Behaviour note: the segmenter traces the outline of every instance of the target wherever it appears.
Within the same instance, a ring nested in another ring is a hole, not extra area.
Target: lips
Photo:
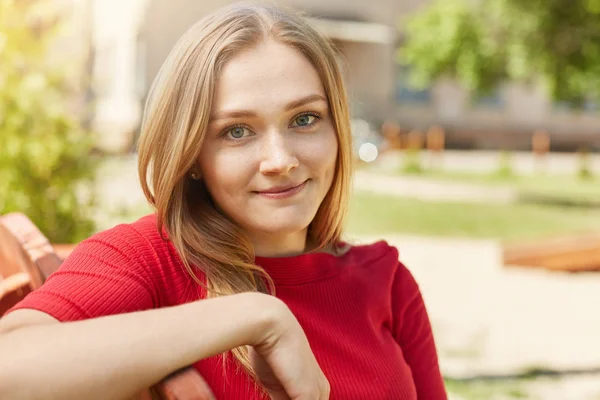
[[[294,185],[276,186],[263,191],[257,191],[256,193],[262,196],[270,198],[278,199],[290,197],[300,192],[306,186],[307,180],[298,185]]]

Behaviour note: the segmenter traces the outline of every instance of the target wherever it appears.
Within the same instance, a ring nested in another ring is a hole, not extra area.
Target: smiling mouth
[[[285,189],[273,189],[266,191],[259,191],[255,192],[255,193],[267,198],[276,199],[282,199],[291,197],[300,192],[305,187],[308,180],[307,180],[302,183],[296,186]]]

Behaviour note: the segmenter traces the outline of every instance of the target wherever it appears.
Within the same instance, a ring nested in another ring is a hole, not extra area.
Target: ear
[[[192,169],[189,174],[189,177],[193,180],[199,180],[201,179],[201,175],[200,174],[197,170],[193,169]]]
[[[188,177],[193,180],[200,180],[201,178],[201,174],[199,166],[199,163],[196,161],[190,168],[188,171]]]

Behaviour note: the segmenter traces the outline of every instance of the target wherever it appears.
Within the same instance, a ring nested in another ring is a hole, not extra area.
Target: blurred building
[[[545,97],[543,91],[509,84],[499,88],[493,96],[476,99],[454,82],[442,80],[426,90],[412,90],[407,83],[407,70],[396,63],[396,50],[402,40],[401,20],[412,12],[427,4],[429,0],[281,0],[276,3],[300,9],[313,18],[315,25],[341,48],[348,63],[347,78],[353,115],[371,122],[376,129],[384,120],[394,120],[407,130],[426,130],[438,123],[448,132],[447,141],[450,146],[488,148],[528,148],[533,131],[544,128],[552,135],[554,148],[575,149],[583,143],[600,149],[600,135],[596,132],[600,119],[595,105],[589,104],[586,110],[573,110],[563,104],[554,104]],[[103,147],[112,151],[126,151],[131,149],[139,124],[142,105],[150,85],[167,55],[179,37],[202,16],[232,1],[224,0],[87,0],[91,8],[92,42],[95,51],[93,72],[95,87],[96,127],[101,134]]]
[[[92,27],[91,44],[93,49],[92,74],[94,114],[94,128],[99,134],[99,146],[110,152],[124,152],[133,148],[133,143],[141,118],[144,98],[150,82],[145,75],[144,47],[139,34],[143,30],[145,10],[148,0],[86,0],[90,8],[89,23]]]

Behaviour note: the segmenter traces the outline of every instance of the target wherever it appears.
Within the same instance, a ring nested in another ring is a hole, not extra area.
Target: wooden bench
[[[503,249],[504,266],[537,267],[555,271],[576,272],[600,271],[600,233],[591,233],[589,234],[553,238],[529,242],[509,243],[504,244]]]
[[[42,285],[49,275],[58,269],[64,258],[69,254],[73,247],[68,245],[60,247],[60,257],[50,242],[26,216],[20,213],[12,213],[0,217],[0,317],[10,308],[32,291],[37,289]],[[137,396],[138,400],[162,399],[167,400],[213,400],[214,396],[208,385],[197,371],[192,367],[188,367],[171,375]]]

